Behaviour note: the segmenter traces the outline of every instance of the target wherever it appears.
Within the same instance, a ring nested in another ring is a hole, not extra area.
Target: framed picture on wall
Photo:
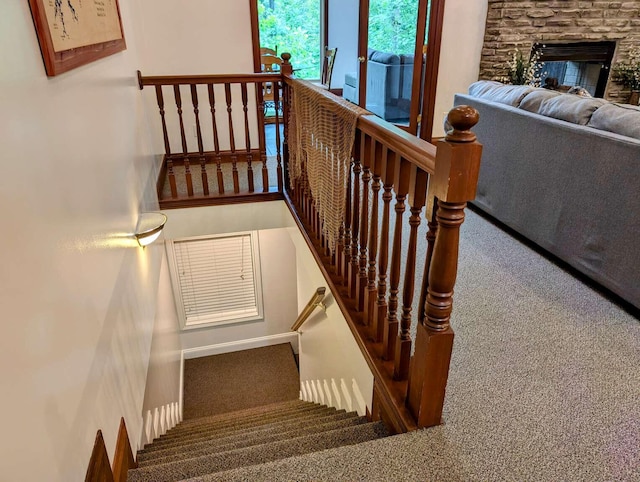
[[[126,49],[119,8],[118,0],[29,0],[31,10],[47,75],[54,76]]]

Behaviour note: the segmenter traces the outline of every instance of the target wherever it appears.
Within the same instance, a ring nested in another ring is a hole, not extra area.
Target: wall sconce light
[[[149,213],[142,213],[139,219],[134,235],[139,245],[144,248],[146,246],[154,242],[160,235],[164,227],[168,217],[164,214],[159,212],[151,212]]]

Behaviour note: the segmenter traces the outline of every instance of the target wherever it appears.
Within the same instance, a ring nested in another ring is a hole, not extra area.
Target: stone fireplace
[[[501,80],[506,74],[506,66],[511,53],[517,48],[525,53],[540,48],[544,54],[541,60],[552,63],[544,66],[548,76],[563,75],[567,82],[585,83],[584,87],[594,94],[619,102],[625,102],[629,94],[623,87],[609,79],[609,66],[626,59],[629,49],[640,44],[640,0],[630,1],[598,1],[564,0],[545,1],[515,0],[510,1],[488,0],[489,6],[480,69],[480,79]]]

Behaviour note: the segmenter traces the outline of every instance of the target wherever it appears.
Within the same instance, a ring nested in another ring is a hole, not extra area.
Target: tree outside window
[[[320,0],[258,0],[258,12],[261,47],[276,48],[279,56],[282,52],[289,52],[292,56],[292,62],[297,76],[306,79],[319,79],[321,70],[320,19]]]

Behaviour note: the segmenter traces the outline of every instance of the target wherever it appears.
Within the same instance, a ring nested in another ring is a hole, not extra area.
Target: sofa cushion
[[[559,92],[551,90],[543,89],[536,89],[526,95],[520,102],[519,107],[520,108],[533,113],[538,113],[540,109],[542,102],[548,99],[561,95]]]
[[[384,64],[389,64],[393,65],[400,64],[400,59],[398,55],[391,53],[376,51],[370,52],[369,60]]]
[[[414,55],[412,54],[401,54],[400,57],[400,62],[402,65],[409,64],[413,64],[414,62]]]
[[[636,107],[628,104],[616,104],[612,103],[603,105],[594,112],[588,124],[589,126],[640,140],[640,107]]]
[[[506,85],[499,82],[491,81],[477,81],[469,86],[469,94],[475,97],[482,98],[496,102],[513,106],[517,108],[525,95],[534,90],[532,86],[518,85]]]
[[[353,87],[357,87],[358,83],[357,78],[357,72],[350,72],[345,74],[345,80],[344,82],[345,84]]]
[[[598,108],[607,103],[604,99],[586,98],[580,96],[569,94],[563,94],[542,101],[540,108],[538,112],[539,114],[580,125],[587,125],[592,115]]]

